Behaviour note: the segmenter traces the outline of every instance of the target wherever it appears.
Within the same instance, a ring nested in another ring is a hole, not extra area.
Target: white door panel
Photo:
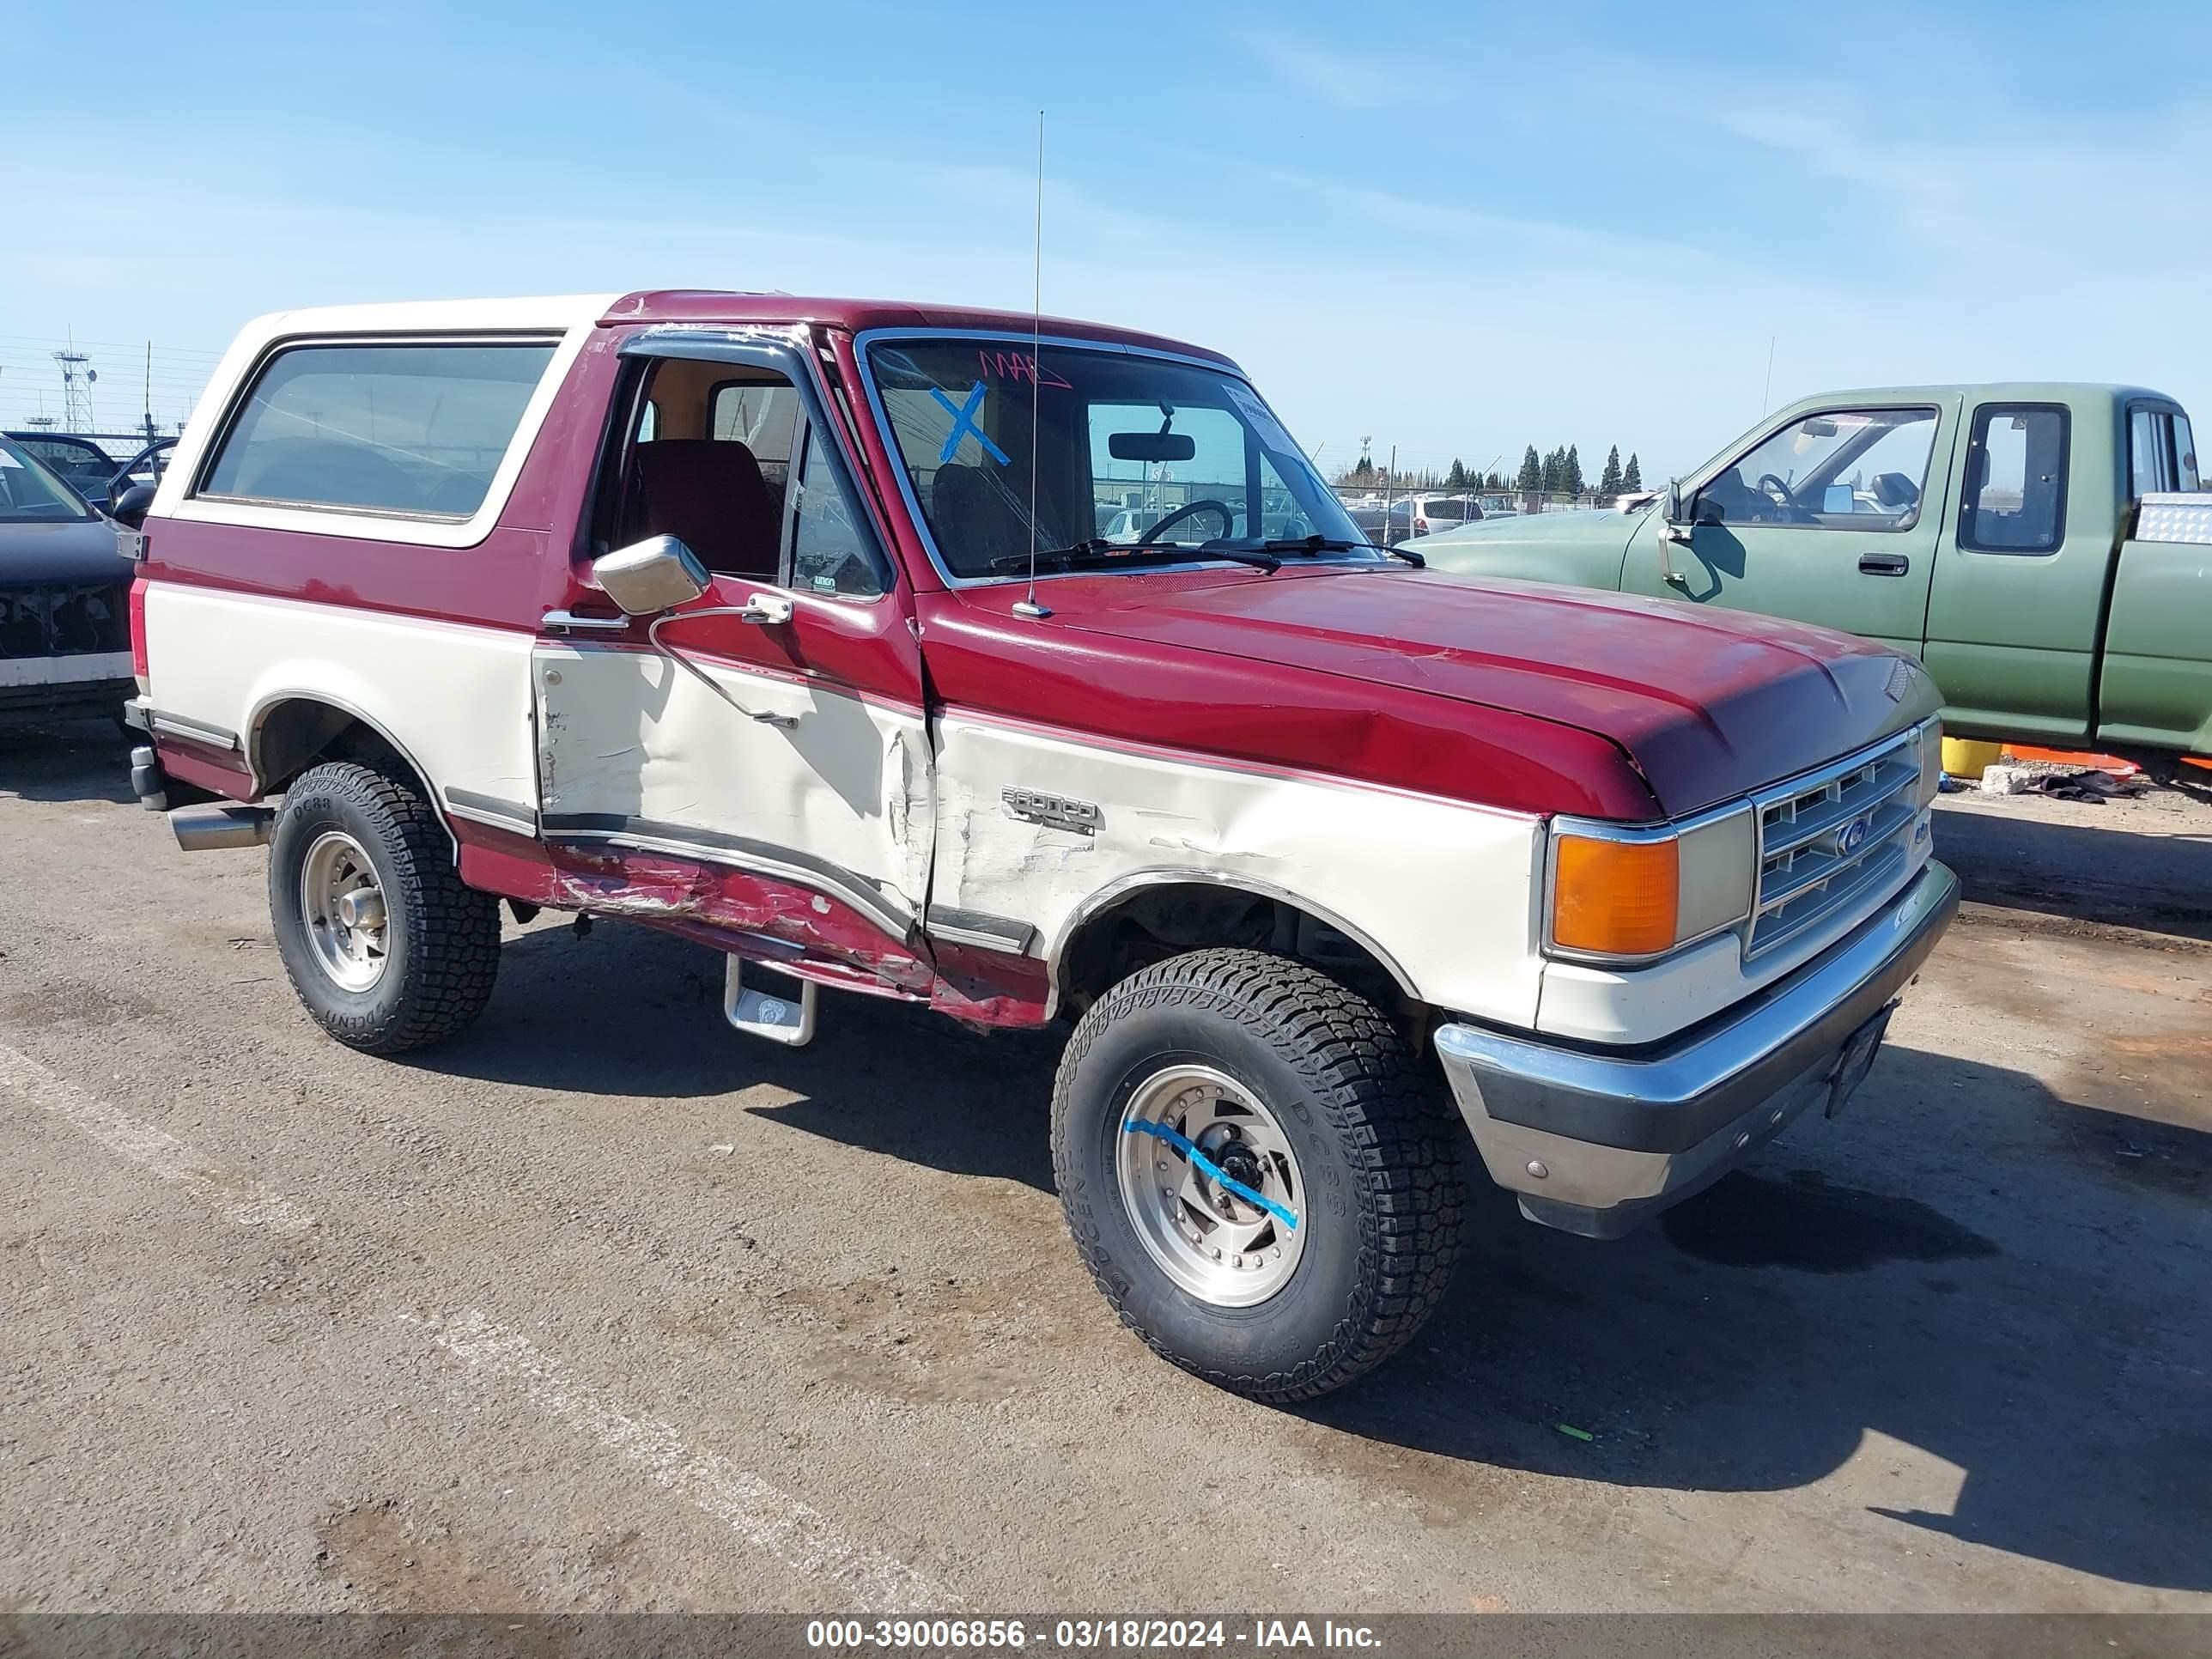
[[[541,641],[535,655],[540,781],[548,837],[603,836],[797,878],[835,893],[854,884],[890,917],[910,918],[921,908],[932,813],[926,739],[920,717],[877,705],[836,687],[633,649]]]

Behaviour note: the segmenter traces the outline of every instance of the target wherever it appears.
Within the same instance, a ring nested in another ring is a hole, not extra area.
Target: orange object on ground
[[[2110,755],[2081,751],[2070,751],[2008,743],[2007,752],[2015,760],[2048,763],[2100,770],[2124,778],[2138,775],[2142,769],[2136,763]]]
[[[2212,759],[2206,759],[2195,757],[2183,757],[2182,761],[2184,764],[2204,769],[2212,772]]]

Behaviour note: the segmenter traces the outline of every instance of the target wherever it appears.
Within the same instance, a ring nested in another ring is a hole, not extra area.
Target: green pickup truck
[[[1664,493],[1626,500],[1620,510],[1553,513],[1484,522],[1420,542],[1430,568],[1454,574],[1523,578],[1681,599],[1802,620],[1872,637],[1920,657],[1943,693],[1948,732],[2100,748],[2157,762],[2212,755],[2212,495],[2201,490],[2189,418],[2174,399],[2140,388],[2066,384],[2010,384],[1853,391],[1808,398],[1771,416]]]

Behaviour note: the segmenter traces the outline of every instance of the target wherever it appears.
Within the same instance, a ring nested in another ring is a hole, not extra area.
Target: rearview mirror
[[[1195,440],[1188,434],[1171,433],[1122,432],[1109,434],[1109,453],[1116,459],[1157,463],[1190,460],[1195,456]]]
[[[711,577],[700,560],[683,541],[672,535],[660,534],[611,551],[592,562],[592,578],[620,609],[629,616],[654,615],[694,600],[707,592]]]
[[[132,484],[113,499],[107,508],[109,517],[135,532],[143,528],[143,521],[155,497],[156,490],[153,484]]]

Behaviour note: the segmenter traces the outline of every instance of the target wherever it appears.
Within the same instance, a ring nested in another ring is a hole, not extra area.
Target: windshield
[[[1341,544],[1366,540],[1271,412],[1241,380],[1224,371],[1143,355],[1047,344],[1037,361],[1027,339],[889,342],[869,351],[872,373],[915,495],[949,572],[967,578],[1016,574],[1030,550],[1032,443],[1036,473],[1035,546],[1043,554],[1076,550],[1109,568],[1116,556],[1152,567],[1139,553],[1252,552],[1315,537]],[[1328,555],[1372,562],[1382,555],[1355,547]]]
[[[19,445],[0,438],[0,523],[50,523],[79,521],[94,517],[91,510],[73,491]]]

